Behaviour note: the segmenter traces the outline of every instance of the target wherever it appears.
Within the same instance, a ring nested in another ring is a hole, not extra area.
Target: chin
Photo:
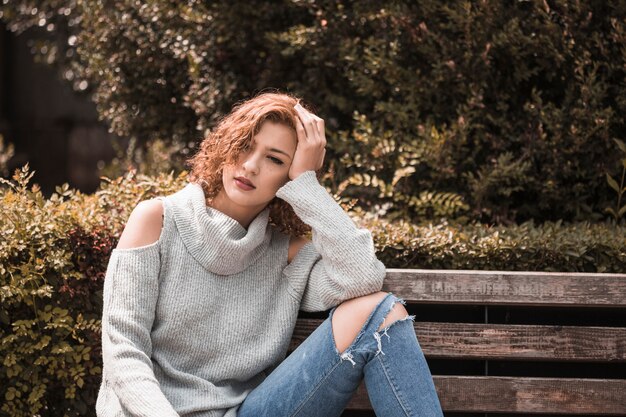
[[[258,208],[259,206],[263,206],[268,205],[269,201],[260,200],[249,195],[242,194],[239,190],[235,188],[232,192],[228,193],[227,194],[229,198],[233,203],[243,207]]]

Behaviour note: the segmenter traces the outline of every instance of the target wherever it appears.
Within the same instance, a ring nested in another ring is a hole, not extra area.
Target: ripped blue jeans
[[[405,302],[390,292],[372,312],[356,338],[343,354],[337,350],[333,335],[331,320],[336,307],[331,310],[328,318],[257,387],[248,395],[238,410],[237,417],[281,416],[340,416],[361,382],[364,378],[370,402],[377,416],[414,416],[435,417],[443,415],[429,368],[415,334],[413,326],[414,315],[394,322],[379,332],[378,329],[396,302]]]

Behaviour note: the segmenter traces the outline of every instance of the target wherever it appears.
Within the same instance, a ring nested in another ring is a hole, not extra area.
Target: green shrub
[[[622,198],[626,195],[626,144],[618,139],[614,139],[615,142],[621,154],[622,158],[621,160],[622,168],[621,178],[619,182],[606,172],[607,183],[617,194],[617,199],[615,207],[606,207],[605,211],[612,215],[616,222],[619,222],[622,217],[626,217],[626,198]],[[622,199],[625,202],[622,204]]]
[[[3,212],[0,218],[0,306],[0,355],[2,362],[0,373],[0,395],[3,399],[1,411],[6,414],[21,416],[63,414],[67,407],[84,413],[94,397],[93,388],[99,376],[98,334],[99,328],[97,310],[80,308],[97,302],[97,294],[93,293],[93,277],[88,277],[75,267],[68,237],[71,231],[75,239],[79,236],[73,217],[79,214],[71,210],[73,194],[66,188],[58,190],[49,200],[44,199],[38,187],[26,188],[31,175],[26,168],[16,174],[15,184],[3,181],[9,188],[1,191]],[[82,300],[75,309],[74,299]]]
[[[361,223],[373,232],[379,259],[389,268],[448,269],[481,270],[524,271],[611,273],[623,273],[626,269],[626,227],[610,223],[594,224],[587,222],[564,224],[560,221],[534,225],[533,221],[511,226],[489,226],[480,224],[464,225],[443,223],[420,226],[402,221],[393,223],[373,218],[367,218]]]
[[[119,135],[137,139],[142,147],[155,140],[178,143],[183,150],[202,137],[235,102],[270,86],[295,92],[317,106],[318,113],[327,120],[329,149],[327,159],[336,176],[335,186],[342,184],[346,195],[359,197],[359,205],[370,210],[382,205],[390,216],[420,223],[428,213],[443,213],[453,218],[506,224],[550,220],[600,220],[613,196],[604,174],[618,176],[619,159],[611,140],[625,132],[626,92],[623,81],[626,77],[626,3],[620,1],[571,2],[564,0],[503,2],[499,1],[344,1],[242,2],[238,4],[192,0],[184,2],[119,0],[114,2],[43,1],[13,0],[0,5],[0,14],[10,29],[17,32],[42,25],[51,30],[32,46],[43,62],[59,62],[64,77],[79,91],[92,92],[101,118]]]
[[[13,176],[14,181],[2,180],[0,227],[0,380],[1,414],[15,416],[51,416],[92,414],[101,377],[100,321],[102,306],[102,285],[109,257],[131,209],[141,200],[162,192],[170,192],[180,186],[182,180],[167,176],[152,179],[131,175],[104,183],[95,195],[84,195],[69,189],[67,184],[61,187],[47,200],[37,186],[27,187],[32,175],[27,166]]]

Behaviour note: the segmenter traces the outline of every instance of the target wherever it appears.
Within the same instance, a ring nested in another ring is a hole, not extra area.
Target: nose
[[[246,155],[242,164],[242,166],[245,171],[255,175],[258,174],[259,164],[257,159],[254,153],[249,153],[251,154]]]

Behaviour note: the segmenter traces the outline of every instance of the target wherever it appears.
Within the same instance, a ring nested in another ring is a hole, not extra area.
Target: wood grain
[[[420,345],[426,357],[435,358],[475,359],[575,361],[598,362],[626,362],[626,328],[608,327],[523,325],[452,323],[426,322],[414,322],[414,328]],[[289,350],[294,350],[321,324],[322,320],[316,319],[298,319]]]
[[[396,269],[388,269],[383,290],[392,292],[410,304],[451,304],[484,306],[495,305],[551,307],[626,308],[626,274],[560,273],[532,272]],[[621,327],[543,325],[523,324],[486,324],[472,323],[414,322],[414,329],[426,358],[492,360],[613,363],[626,363],[626,323]],[[434,375],[433,379],[444,411],[494,413],[597,415],[626,416],[626,379],[557,378],[501,376],[454,376]],[[320,319],[298,318],[289,351],[296,349],[321,323]],[[371,405],[362,383],[347,409],[371,410]]]
[[[626,307],[626,274],[560,273],[535,272],[481,271],[398,269],[389,269],[382,290],[390,291],[409,302],[418,303],[502,305],[525,305],[599,307]]]
[[[433,376],[434,383],[444,411],[533,413],[553,413],[558,414],[626,416],[626,380],[555,378],[454,376]],[[365,410],[371,407],[364,384],[362,383],[347,408]]]

